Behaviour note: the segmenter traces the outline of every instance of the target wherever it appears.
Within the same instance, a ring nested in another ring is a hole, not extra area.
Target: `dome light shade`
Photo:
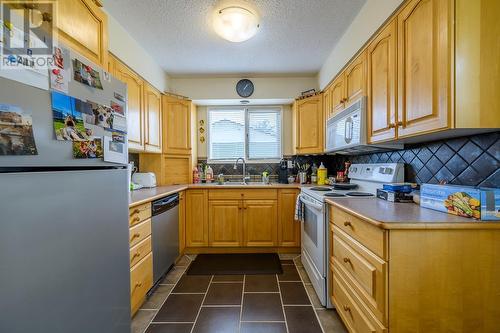
[[[255,35],[259,27],[258,17],[251,11],[242,7],[233,6],[231,7],[227,7],[217,11],[214,17],[213,23],[215,31],[218,35],[227,40],[233,42],[242,42],[249,39]]]

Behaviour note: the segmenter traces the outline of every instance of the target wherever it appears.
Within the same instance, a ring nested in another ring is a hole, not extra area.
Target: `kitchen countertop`
[[[268,185],[260,183],[250,183],[249,185],[237,184],[218,185],[215,183],[208,184],[190,184],[182,185],[160,186],[153,188],[145,188],[129,192],[129,208],[148,202],[155,200],[159,198],[191,188],[196,189],[281,189],[285,188],[298,189],[302,186],[299,184],[286,184],[272,183]]]
[[[482,221],[457,216],[421,207],[412,203],[395,203],[375,198],[341,198],[337,199],[327,199],[326,202],[374,225],[383,229],[448,229],[452,228],[469,229],[475,228],[480,229],[500,229],[500,222]]]

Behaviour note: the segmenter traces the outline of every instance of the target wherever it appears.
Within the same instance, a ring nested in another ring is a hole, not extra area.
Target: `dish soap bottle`
[[[213,181],[214,177],[214,173],[212,168],[210,167],[212,166],[208,166],[206,170],[206,176],[205,174],[206,179],[206,183],[211,183]]]
[[[317,171],[317,184],[320,185],[325,185],[327,177],[327,168],[323,165],[322,161]]]

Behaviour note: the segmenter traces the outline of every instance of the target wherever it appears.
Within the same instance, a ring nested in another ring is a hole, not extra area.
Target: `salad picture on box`
[[[444,200],[444,204],[450,214],[466,217],[472,217],[478,219],[481,217],[480,206],[480,201],[472,197],[468,194],[464,192],[457,192],[448,196],[448,199]]]

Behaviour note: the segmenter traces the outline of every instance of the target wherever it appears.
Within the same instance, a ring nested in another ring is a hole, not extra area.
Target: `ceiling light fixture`
[[[245,8],[237,6],[230,6],[216,11],[213,22],[214,28],[217,34],[228,41],[235,42],[243,42],[253,37],[256,33],[259,27],[259,20],[256,14]]]

